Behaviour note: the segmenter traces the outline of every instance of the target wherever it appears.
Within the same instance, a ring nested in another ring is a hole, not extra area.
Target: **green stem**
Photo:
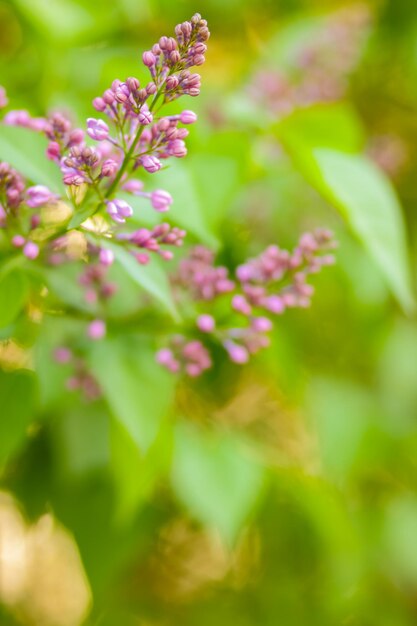
[[[122,177],[125,172],[130,160],[134,153],[137,144],[140,138],[145,127],[141,125],[128,151],[125,156],[123,162],[119,171],[116,177],[113,182],[108,189],[104,197],[107,198],[111,195],[118,185]],[[156,94],[149,108],[150,112],[153,110],[161,94],[162,87]]]

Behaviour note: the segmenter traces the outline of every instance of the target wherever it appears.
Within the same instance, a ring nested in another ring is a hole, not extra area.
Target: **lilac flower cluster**
[[[123,81],[117,79],[101,96],[94,99],[93,108],[107,116],[107,121],[90,117],[87,121],[86,136],[98,143],[96,147],[87,144],[84,130],[74,127],[62,114],[56,113],[46,118],[34,118],[26,111],[9,111],[4,118],[5,124],[22,126],[44,134],[48,138],[47,157],[57,163],[61,170],[64,183],[68,188],[74,211],[81,205],[91,208],[87,218],[99,214],[107,219],[106,238],[112,237],[120,245],[125,245],[140,263],[147,263],[150,259],[149,252],[155,252],[168,261],[174,254],[166,246],[177,247],[181,245],[186,233],[182,230],[163,223],[150,230],[144,228],[132,231],[128,223],[134,212],[128,200],[117,196],[119,190],[147,199],[156,212],[168,212],[173,200],[169,192],[162,189],[146,192],[143,182],[137,178],[138,170],[153,174],[162,168],[164,159],[181,158],[187,154],[185,140],[189,132],[185,126],[197,121],[196,113],[187,109],[175,115],[160,116],[159,111],[164,104],[185,95],[198,96],[200,88],[200,76],[190,71],[193,66],[200,66],[205,61],[206,43],[210,35],[206,22],[196,13],[190,20],[176,26],[174,37],[162,37],[151,49],[143,54],[143,63],[150,73],[150,81],[142,86],[137,78],[130,77]],[[24,192],[25,184],[19,175],[10,170],[5,186],[7,205],[13,209],[25,201],[25,207],[38,208],[59,199],[46,188],[38,185]],[[22,247],[27,258],[37,258],[42,251],[38,243],[30,242],[29,254],[25,253],[28,233],[18,232],[19,238],[12,243],[16,247]],[[42,239],[42,246],[58,249],[64,233],[60,232],[58,242],[50,241],[47,236]],[[0,108],[8,103],[3,89],[0,93]],[[0,211],[0,220],[4,221],[7,210],[3,205]],[[126,231],[120,232],[120,227],[126,225]],[[84,231],[82,223],[77,229]],[[47,255],[42,256],[46,259],[52,259]]]
[[[178,298],[192,299],[197,303],[210,302],[212,308],[220,298],[229,298],[228,308],[229,312],[225,319],[223,305],[220,325],[216,320],[216,316],[205,312],[197,315],[195,325],[203,339],[191,341],[197,354],[203,354],[207,367],[193,368],[193,376],[200,374],[209,367],[211,360],[203,338],[208,336],[222,345],[232,362],[239,364],[247,363],[251,355],[269,346],[270,340],[268,334],[273,328],[273,319],[289,308],[309,306],[314,289],[307,281],[309,275],[319,272],[322,267],[330,265],[335,261],[333,255],[328,253],[335,245],[330,232],[326,230],[318,230],[303,235],[292,253],[275,246],[270,246],[258,256],[237,267],[234,281],[230,278],[227,268],[214,265],[214,256],[212,252],[200,246],[193,249],[188,257],[182,260],[172,280]],[[178,346],[188,345],[184,337],[181,344],[176,336],[169,347],[162,348],[157,355],[158,362],[173,372],[182,371],[189,374],[189,369]]]

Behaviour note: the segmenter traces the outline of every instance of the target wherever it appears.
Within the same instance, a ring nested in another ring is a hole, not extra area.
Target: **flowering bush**
[[[210,34],[205,20],[196,14],[175,28],[175,37],[164,37],[142,56],[143,64],[149,69],[150,81],[144,86],[134,77],[113,81],[112,86],[92,102],[96,111],[107,116],[108,122],[100,118],[88,118],[86,135],[97,144],[89,146],[83,129],[73,128],[69,120],[58,112],[46,118],[33,118],[24,110],[7,112],[3,120],[5,125],[20,126],[45,135],[48,140],[45,156],[60,168],[67,195],[57,194],[38,181],[29,187],[22,175],[6,163],[2,163],[0,172],[3,260],[11,265],[21,257],[42,265],[59,267],[78,258],[85,265],[77,280],[84,290],[84,301],[93,308],[86,320],[86,336],[93,341],[102,340],[107,331],[106,313],[109,299],[117,297],[118,284],[107,279],[109,268],[121,255],[141,266],[155,263],[155,255],[166,261],[174,261],[174,250],[183,246],[187,231],[163,221],[150,228],[140,225],[141,215],[129,204],[129,195],[147,199],[156,213],[167,213],[174,200],[167,189],[147,191],[140,177],[143,171],[155,175],[169,158],[184,158],[187,153],[185,140],[189,133],[186,127],[197,122],[197,115],[188,108],[175,115],[163,115],[162,107],[184,96],[197,97],[200,92],[200,76],[189,69],[203,64]],[[235,280],[229,278],[227,267],[215,266],[215,253],[201,246],[194,247],[178,264],[177,270],[162,270],[169,275],[173,302],[189,312],[183,322],[184,334],[173,333],[168,345],[157,352],[157,361],[173,373],[182,372],[194,378],[214,365],[206,339],[220,343],[234,363],[243,364],[255,353],[269,345],[268,333],[272,330],[272,319],[289,308],[309,306],[314,287],[307,284],[307,277],[333,262],[333,256],[320,253],[334,246],[330,233],[325,230],[303,235],[292,255],[273,244],[257,257],[237,266]],[[67,382],[68,389],[83,389],[88,398],[96,398],[100,389],[78,356],[68,346],[57,346],[54,352],[57,363],[72,363],[75,370]],[[218,306],[219,299],[228,301],[229,315],[225,316],[223,303]],[[2,89],[2,107],[8,102]],[[56,228],[49,227],[56,215]],[[70,243],[76,239],[76,251]]]

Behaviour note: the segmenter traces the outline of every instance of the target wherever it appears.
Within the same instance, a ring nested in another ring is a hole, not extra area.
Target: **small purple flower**
[[[13,246],[18,248],[23,247],[26,241],[26,239],[21,235],[14,235],[12,239],[12,244]]]
[[[141,192],[142,192],[144,186],[143,182],[136,179],[133,179],[128,181],[122,185],[122,189],[126,191],[135,195],[140,193]]]
[[[262,333],[271,331],[273,326],[271,320],[265,317],[256,317],[251,319],[251,326],[254,331]]]
[[[252,311],[252,308],[244,296],[238,294],[233,297],[232,302],[232,308],[236,311],[246,316],[250,315]]]
[[[91,322],[88,327],[87,332],[89,338],[93,340],[100,340],[105,336],[106,332],[106,326],[104,320],[96,319]]]
[[[145,66],[149,68],[153,67],[156,63],[156,58],[154,54],[150,51],[145,51],[142,56],[142,60]]]
[[[141,162],[145,170],[149,172],[150,173],[154,173],[160,170],[162,166],[160,160],[156,157],[152,155],[146,155],[141,158]]]
[[[23,253],[29,260],[33,260],[37,258],[39,254],[39,248],[37,244],[31,241],[29,241],[24,245],[23,249]]]
[[[133,209],[128,203],[121,199],[113,199],[115,200],[106,201],[107,207],[107,212],[113,220],[118,223],[125,223],[126,218],[133,216]]]
[[[27,189],[27,205],[32,208],[36,208],[46,204],[51,201],[57,198],[46,186],[41,185],[37,185]]]
[[[270,295],[266,300],[265,304],[265,308],[272,313],[277,314],[282,314],[285,309],[286,304],[285,303],[284,298],[276,295]]]
[[[54,358],[57,363],[62,364],[66,364],[70,362],[72,358],[72,353],[70,349],[64,346],[59,346],[61,347],[56,348],[54,352]]]
[[[145,105],[140,111],[138,115],[138,120],[141,125],[146,125],[151,124],[153,120],[153,116],[151,112],[146,105]]]
[[[101,175],[105,177],[111,177],[115,175],[119,168],[119,164],[113,159],[107,159],[107,160],[103,162],[101,170]]]
[[[183,110],[179,116],[181,123],[186,124],[192,124],[196,122],[197,120],[197,116],[193,111],[189,110]]]
[[[102,248],[99,253],[99,258],[100,262],[102,265],[107,267],[111,265],[114,261],[114,254],[112,250],[104,248]]]
[[[169,210],[169,208],[173,201],[172,196],[167,192],[163,190],[156,190],[150,195],[152,207],[159,212],[165,212]]]
[[[215,329],[215,322],[214,317],[208,314],[201,314],[197,319],[197,326],[201,332],[210,333]]]
[[[244,347],[230,340],[224,341],[224,346],[229,356],[230,360],[237,364],[246,364],[249,360],[249,355],[248,350]]]
[[[107,125],[103,120],[92,118],[87,118],[87,134],[93,139],[97,141],[101,141],[107,139],[109,136],[109,129]]]

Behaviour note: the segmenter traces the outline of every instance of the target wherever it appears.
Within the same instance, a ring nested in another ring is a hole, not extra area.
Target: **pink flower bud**
[[[154,66],[156,62],[156,58],[154,54],[150,51],[145,51],[142,56],[142,60],[145,66],[149,68],[153,67]]]
[[[146,105],[140,110],[140,111],[138,115],[138,120],[141,125],[146,125],[151,124],[153,120],[153,116]]]
[[[100,112],[104,112],[106,108],[106,103],[103,98],[99,97],[95,97],[92,103],[94,108],[98,111]]]
[[[101,264],[105,266],[111,266],[114,261],[114,254],[112,250],[104,248],[102,248],[99,253],[99,259]]]
[[[141,160],[142,164],[146,171],[150,173],[154,173],[160,170],[162,166],[161,162],[160,161],[157,157],[150,155],[145,155]]]
[[[256,317],[251,320],[251,326],[254,331],[263,333],[265,332],[269,332],[272,328],[272,321],[265,317]]]
[[[189,110],[183,110],[180,115],[180,119],[181,123],[186,124],[191,124],[196,122],[197,120],[197,116],[193,111]]]
[[[127,217],[131,217],[133,214],[133,210],[128,203],[121,199],[115,199],[110,201],[106,201],[107,207],[107,212],[113,220],[118,223],[125,223]]]
[[[168,150],[171,155],[180,158],[184,157],[187,153],[187,149],[183,140],[179,139],[175,139],[175,140],[169,142],[168,146]]]
[[[133,194],[137,194],[142,191],[144,186],[142,182],[143,181],[135,180],[137,179],[132,179],[123,184],[122,188],[123,190]]]
[[[159,212],[165,212],[169,210],[169,208],[173,201],[172,196],[167,192],[163,190],[156,190],[151,193],[151,203],[153,208]]]
[[[213,317],[211,315],[207,314],[203,314],[198,317],[197,322],[197,326],[201,332],[210,333],[214,330],[215,326],[215,321]]]
[[[27,205],[32,208],[36,208],[41,206],[57,198],[46,186],[41,185],[37,185],[27,189]]]
[[[72,358],[72,353],[70,349],[66,347],[62,346],[57,348],[56,348],[54,352],[54,358],[57,363],[62,364],[66,364],[70,362]]]
[[[107,89],[104,93],[103,95],[103,99],[106,104],[110,105],[114,102],[115,98],[113,91],[111,89]]]
[[[101,141],[107,139],[109,136],[109,129],[106,123],[102,120],[97,119],[93,118],[87,118],[87,134],[93,139],[97,141]]]
[[[244,296],[240,295],[235,295],[232,300],[232,308],[236,311],[246,316],[250,315],[252,311],[252,308]]]
[[[39,248],[37,244],[31,241],[29,241],[24,245],[23,249],[23,253],[29,260],[33,260],[37,258],[39,254]]]
[[[248,362],[249,358],[249,354],[246,348],[229,340],[224,342],[224,346],[229,356],[230,360],[237,364],[244,364]]]
[[[111,159],[107,159],[103,164],[101,170],[101,175],[107,177],[111,177],[115,175],[118,170],[119,166],[119,165],[115,160]]]
[[[272,295],[267,298],[264,305],[266,309],[275,314],[281,314],[285,310],[285,306],[289,305],[285,303],[284,298],[276,295]]]
[[[103,320],[96,319],[91,322],[88,327],[87,332],[89,338],[93,340],[100,340],[105,336],[106,332],[106,326]]]
[[[12,239],[12,244],[13,246],[18,248],[23,247],[26,241],[26,239],[21,235],[14,235]]]
[[[49,160],[56,161],[60,159],[61,151],[60,146],[57,142],[53,141],[50,141],[47,146],[46,155]]]

